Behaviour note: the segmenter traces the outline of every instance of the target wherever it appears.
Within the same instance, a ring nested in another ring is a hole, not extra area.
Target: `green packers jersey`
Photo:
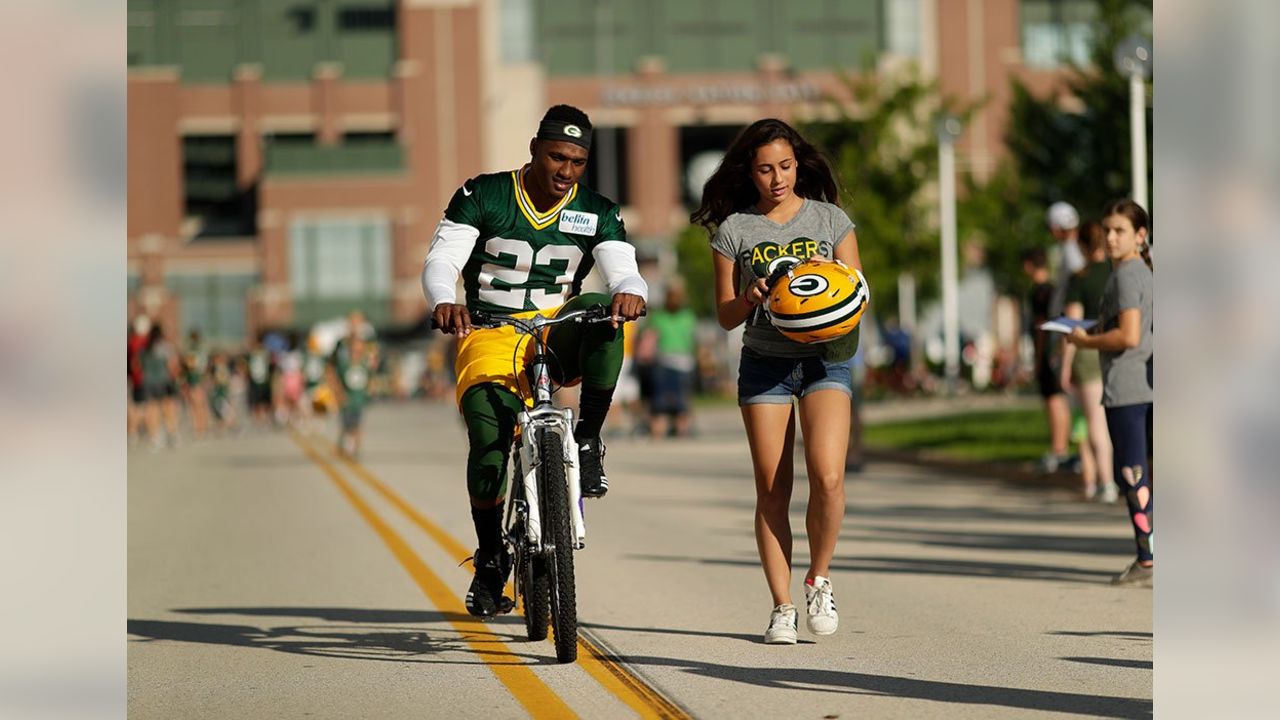
[[[369,385],[373,371],[366,357],[359,360],[349,358],[337,362],[335,368],[339,380],[346,393],[346,407],[363,407],[369,400]]]
[[[471,255],[462,272],[466,305],[469,309],[506,313],[555,308],[580,292],[582,281],[594,266],[593,249],[603,241],[628,241],[618,205],[577,183],[557,205],[540,213],[526,193],[518,171],[481,175],[468,181],[455,193],[445,212],[445,221],[480,231]]]

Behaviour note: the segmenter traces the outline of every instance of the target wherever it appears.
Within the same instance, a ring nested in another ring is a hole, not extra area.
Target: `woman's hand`
[[[753,284],[746,290],[742,296],[748,306],[753,308],[763,303],[767,297],[768,291],[766,280],[763,278],[757,278]]]
[[[1068,342],[1079,347],[1087,347],[1086,343],[1087,343],[1089,336],[1085,330],[1079,327],[1075,327],[1072,331],[1066,338],[1067,342]]]

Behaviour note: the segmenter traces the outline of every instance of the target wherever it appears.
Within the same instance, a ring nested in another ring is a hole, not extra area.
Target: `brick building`
[[[765,115],[806,121],[823,117],[825,95],[846,99],[836,70],[914,62],[950,96],[991,99],[959,142],[960,162],[983,174],[1000,158],[1011,76],[1044,91],[1059,77],[1063,60],[1088,56],[1089,0],[807,0],[796,2],[697,0],[128,0],[128,255],[130,312],[150,312],[178,332],[197,326],[216,342],[240,342],[248,332],[270,327],[300,327],[358,306],[380,326],[416,322],[425,310],[418,277],[432,231],[451,192],[469,175],[515,167],[527,159],[527,144],[545,107],[563,101],[586,109],[599,129],[588,173],[591,184],[621,202],[630,233],[646,251],[658,254],[685,224],[697,179],[742,126]]]

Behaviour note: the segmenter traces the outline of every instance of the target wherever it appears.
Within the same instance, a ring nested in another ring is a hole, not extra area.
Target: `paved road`
[[[462,610],[470,567],[457,567],[474,541],[461,476],[466,441],[454,410],[443,406],[385,404],[367,413],[368,442],[361,464],[342,463],[324,438],[278,431],[199,441],[159,455],[133,449],[129,457],[129,709],[131,718],[582,717],[959,717],[1148,716],[1152,708],[1152,592],[1110,588],[1105,580],[1129,561],[1132,545],[1122,508],[1080,504],[1063,491],[1009,487],[979,479],[942,477],[908,466],[877,465],[848,480],[849,509],[833,571],[842,617],[838,634],[814,642],[801,625],[801,645],[768,647],[759,642],[771,607],[754,547],[749,460],[732,412],[709,412],[697,441],[616,440],[609,446],[610,495],[588,505],[589,546],[578,555],[578,593],[585,640],[579,664],[557,666],[550,642],[529,643],[515,614],[484,625]],[[804,572],[803,487],[792,505],[797,548],[796,596]]]

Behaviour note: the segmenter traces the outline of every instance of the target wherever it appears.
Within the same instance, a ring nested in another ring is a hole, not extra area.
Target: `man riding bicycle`
[[[616,203],[577,183],[586,168],[592,129],[587,115],[573,106],[556,105],[546,112],[530,145],[531,161],[519,170],[476,176],[456,190],[435,232],[422,275],[423,288],[441,331],[458,335],[456,399],[468,432],[467,482],[478,545],[474,558],[475,575],[465,601],[470,614],[485,617],[497,614],[510,564],[501,536],[507,462],[519,413],[530,394],[526,374],[513,374],[513,357],[528,358],[529,340],[510,327],[473,329],[469,312],[477,310],[521,317],[552,315],[605,303],[616,320],[611,324],[563,324],[549,330],[552,380],[563,385],[581,381],[579,420],[573,434],[578,444],[583,496],[602,497],[609,489],[603,466],[604,447],[599,437],[623,362],[623,337],[620,320],[634,320],[644,312],[647,294]],[[598,263],[610,294],[581,293],[582,280]],[[465,301],[457,302],[456,283],[462,275]]]

